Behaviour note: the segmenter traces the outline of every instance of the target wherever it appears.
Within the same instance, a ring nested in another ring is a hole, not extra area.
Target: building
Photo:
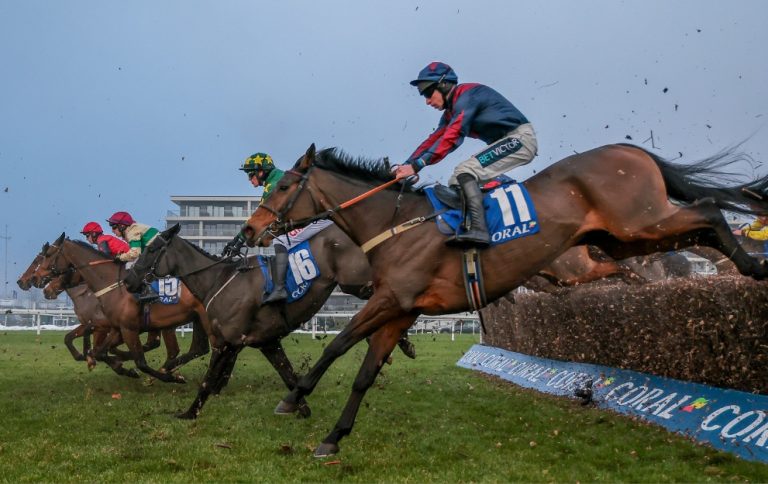
[[[195,243],[208,252],[214,254],[220,254],[224,247],[239,231],[242,225],[256,209],[260,201],[261,196],[172,196],[171,201],[178,206],[178,210],[168,211],[166,219],[167,228],[179,222],[181,227],[180,234],[183,238]]]

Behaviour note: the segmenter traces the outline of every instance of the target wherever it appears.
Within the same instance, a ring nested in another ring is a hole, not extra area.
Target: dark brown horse
[[[316,275],[303,297],[284,306],[284,310],[278,306],[261,304],[265,286],[265,279],[255,258],[235,262],[213,256],[178,236],[180,226],[176,225],[158,235],[129,272],[126,282],[134,289],[148,274],[157,277],[168,275],[179,276],[188,288],[204,301],[211,323],[213,352],[209,367],[195,400],[187,411],[178,417],[190,419],[196,418],[210,395],[219,393],[228,382],[240,351],[246,346],[260,349],[280,374],[289,389],[293,389],[297,379],[290,362],[285,355],[280,340],[312,317],[323,305],[337,284],[345,293],[364,298],[370,297],[370,267],[361,250],[336,226],[330,226],[310,238],[309,245],[318,270],[305,268],[308,277]],[[309,408],[298,398],[297,406],[302,415],[309,416]],[[244,263],[250,264],[250,269],[244,270]]]
[[[367,251],[374,276],[374,295],[341,333],[327,346],[319,360],[275,410],[279,413],[295,412],[296,402],[312,392],[331,363],[368,335],[373,335],[366,357],[353,384],[352,393],[338,422],[314,454],[320,457],[338,452],[338,441],[350,433],[362,399],[403,331],[412,325],[419,314],[455,313],[469,309],[462,274],[460,250],[445,244],[446,237],[440,234],[434,223],[417,223],[434,212],[423,193],[409,192],[400,197],[400,188],[392,187],[364,197],[374,187],[391,181],[390,165],[383,161],[354,160],[327,149],[316,154],[314,145],[276,185],[271,194],[247,222],[246,234],[250,242],[268,243],[270,236],[263,233],[272,228],[278,234],[313,219],[329,217],[360,246],[385,233],[394,235]],[[762,194],[768,185],[768,177],[729,188],[714,180],[732,160],[725,153],[691,165],[674,165],[636,146],[610,145],[565,158],[524,182],[538,213],[540,233],[482,251],[483,275],[488,301],[493,301],[526,281],[570,247],[589,243],[598,247],[615,259],[680,249],[696,244],[714,247],[731,258],[741,273],[761,280],[768,275],[768,267],[748,255],[734,239],[720,209],[745,213],[743,188]],[[768,212],[768,202],[762,202],[759,209]]]
[[[152,330],[169,330],[188,323],[208,324],[204,308],[198,299],[185,288],[181,288],[179,302],[173,305],[151,304],[147,315],[143,314],[142,307],[131,293],[126,290],[121,280],[125,273],[123,264],[114,263],[105,255],[84,242],[68,240],[63,235],[46,250],[42,262],[36,271],[36,277],[45,280],[76,270],[100,302],[107,319],[114,329],[96,351],[98,360],[103,358],[108,350],[117,344],[120,338],[128,347],[132,358],[138,369],[162,381],[184,383],[184,377],[171,373],[174,369],[192,359],[206,353],[208,349],[206,340],[202,338],[196,342],[194,334],[201,331],[194,332],[192,347],[187,354],[167,360],[160,371],[150,367],[146,361],[143,347],[139,338],[140,333]]]

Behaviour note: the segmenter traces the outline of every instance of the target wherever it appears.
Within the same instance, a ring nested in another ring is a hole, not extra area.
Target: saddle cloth
[[[181,293],[181,281],[176,277],[168,276],[151,281],[151,287],[159,296],[158,302],[165,305],[171,305],[178,304]]]
[[[289,261],[286,279],[286,289],[288,293],[287,303],[291,303],[300,299],[310,290],[312,281],[320,275],[320,271],[318,266],[310,249],[309,239],[294,246],[289,249]],[[265,280],[265,293],[270,293],[274,287],[274,283],[272,279],[267,258],[263,256],[258,256],[258,262]]]
[[[525,187],[506,177],[501,177],[484,185],[485,194],[483,202],[486,214],[486,220],[491,241],[491,246],[501,244],[517,238],[532,235],[539,232],[539,226],[534,206]],[[449,188],[440,185],[423,188],[435,211],[448,210],[435,218],[440,232],[447,235],[453,235],[459,228],[462,222],[462,216],[460,204],[456,204],[457,197],[450,201]]]

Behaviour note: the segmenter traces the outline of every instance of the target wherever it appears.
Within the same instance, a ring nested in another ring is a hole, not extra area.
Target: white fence
[[[73,310],[69,309],[23,309],[9,308],[0,313],[0,321],[4,330],[35,330],[39,335],[42,330],[72,330],[80,324]],[[415,333],[450,333],[453,340],[454,334],[461,333],[480,334],[482,343],[482,336],[479,323],[479,319],[476,313],[465,312],[456,314],[433,316],[420,316],[408,332]],[[320,311],[295,332],[312,334],[313,337],[323,334],[337,334],[349,321],[357,313],[350,311]],[[192,325],[185,325],[176,329],[183,335],[192,330]]]

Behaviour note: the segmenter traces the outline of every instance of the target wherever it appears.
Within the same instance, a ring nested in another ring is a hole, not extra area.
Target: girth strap
[[[122,281],[118,281],[118,282],[112,284],[94,293],[94,297],[99,297],[123,285]]]
[[[361,249],[366,253],[383,242],[396,235],[404,232],[424,223],[425,222],[434,218],[445,212],[445,209],[430,215],[414,218],[389,229],[383,232],[361,245]]]

